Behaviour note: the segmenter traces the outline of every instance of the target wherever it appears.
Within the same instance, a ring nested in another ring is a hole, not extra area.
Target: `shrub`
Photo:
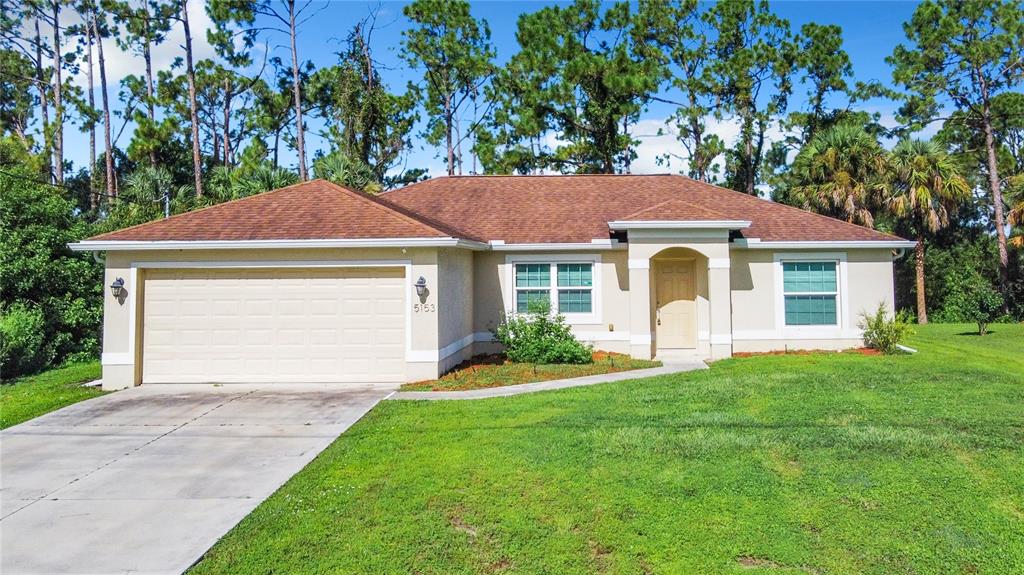
[[[41,316],[42,324],[29,339],[15,339],[5,351],[11,353],[4,358],[4,378],[15,371],[36,370],[60,363],[70,356],[97,355],[101,330],[103,269],[90,255],[72,252],[66,245],[91,234],[90,227],[76,211],[75,204],[64,197],[65,191],[35,183],[39,175],[23,167],[5,167],[0,176],[0,244],[0,300],[5,316],[14,315],[4,324],[13,337],[23,335],[22,326],[34,325]],[[33,351],[20,347],[26,341],[41,341]],[[37,360],[41,357],[46,361],[40,365]]]
[[[998,320],[1002,315],[1004,300],[1001,294],[993,288],[991,284],[983,278],[978,277],[966,286],[965,295],[968,305],[968,313],[971,320],[977,323],[979,336],[987,333],[988,324]]]
[[[890,319],[888,312],[884,303],[880,303],[875,313],[862,312],[861,321],[857,324],[864,331],[863,338],[866,346],[890,355],[898,350],[898,344],[914,333],[909,323],[909,315],[905,312],[899,312]]]
[[[36,371],[45,366],[51,359],[49,349],[45,344],[44,336],[45,324],[44,315],[40,309],[19,302],[0,310],[0,373],[5,380]]]
[[[572,333],[561,314],[552,315],[548,304],[534,306],[528,314],[508,314],[493,332],[495,339],[504,346],[506,355],[512,361],[545,364],[563,363],[574,364],[590,363],[592,359],[592,348],[579,342]]]
[[[958,268],[947,275],[949,282],[945,304],[938,315],[938,322],[948,322],[977,323],[979,335],[985,335],[988,324],[1001,319],[1004,301],[1002,295],[993,287],[992,282],[976,270],[969,268]]]

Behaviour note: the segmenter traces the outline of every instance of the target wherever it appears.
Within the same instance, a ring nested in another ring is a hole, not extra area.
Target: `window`
[[[783,285],[785,312],[785,326],[837,325],[837,303],[838,295],[837,266],[835,261],[783,261]]]
[[[550,264],[516,264],[515,269],[516,303],[516,311],[520,313],[528,312],[534,303],[549,301],[550,283]]]
[[[591,314],[593,310],[593,272],[594,264],[590,262],[582,263],[514,263],[515,308],[518,313],[528,312],[537,301],[549,303],[553,311],[564,314]]]

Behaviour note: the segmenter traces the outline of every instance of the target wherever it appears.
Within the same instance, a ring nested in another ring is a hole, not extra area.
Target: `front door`
[[[696,320],[694,260],[665,260],[656,262],[656,329],[657,345],[659,349],[696,348]]]

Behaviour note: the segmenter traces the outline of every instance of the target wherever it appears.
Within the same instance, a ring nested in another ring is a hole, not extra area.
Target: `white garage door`
[[[300,382],[399,382],[405,379],[405,349],[404,280],[402,268],[259,269],[241,270],[205,269],[147,271],[145,276],[143,326],[143,383],[194,383],[198,382],[251,383]]]

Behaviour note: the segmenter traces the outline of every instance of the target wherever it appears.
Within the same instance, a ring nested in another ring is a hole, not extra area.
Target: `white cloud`
[[[637,157],[631,165],[631,172],[639,174],[664,173],[686,173],[688,166],[688,153],[677,138],[678,131],[673,124],[665,125],[665,119],[648,118],[640,120],[630,128],[630,134],[640,142],[636,147]],[[707,133],[716,135],[724,141],[727,146],[732,146],[738,141],[740,129],[738,122],[732,117],[719,119],[709,116],[705,121]],[[782,140],[785,135],[774,121],[767,131],[765,146],[766,151],[774,142]],[[672,155],[668,165],[658,165],[658,159],[667,153]],[[720,172],[724,169],[724,158],[720,155],[713,164],[718,167]]]
[[[144,75],[144,59],[139,55],[121,49],[112,38],[105,38],[103,44],[104,56],[108,89],[115,103],[120,81],[128,75]],[[214,26],[205,9],[205,2],[193,0],[188,3],[188,15],[192,39],[193,61],[197,62],[203,59],[214,57],[215,51],[207,40],[206,32]],[[184,58],[184,31],[181,21],[175,21],[164,42],[153,47],[151,56],[154,78],[160,70],[169,70],[176,58]],[[66,11],[62,22],[62,26],[80,23],[81,19],[76,12]],[[98,55],[94,50],[93,59],[94,84],[99,87]],[[75,77],[76,84],[84,88],[87,80],[83,64],[83,72]],[[73,48],[65,41],[65,51]]]

